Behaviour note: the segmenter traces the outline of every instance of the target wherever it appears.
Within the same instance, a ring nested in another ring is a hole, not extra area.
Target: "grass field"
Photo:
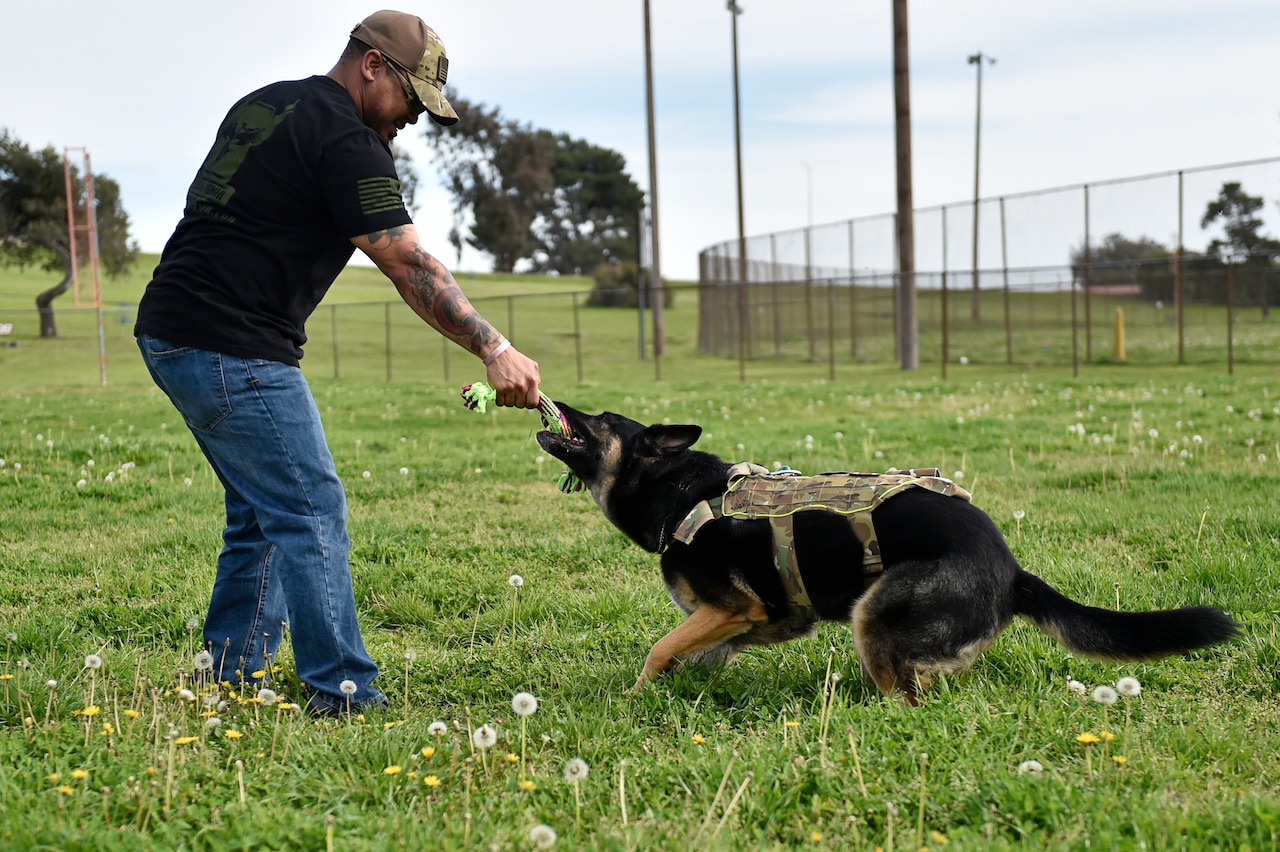
[[[49,356],[0,367],[0,764],[0,847],[75,849],[532,849],[550,827],[564,849],[1275,849],[1280,842],[1280,653],[1275,596],[1280,537],[1275,498],[1280,449],[1280,373],[1270,367],[1092,367],[1079,382],[1066,370],[969,367],[940,380],[931,372],[848,366],[834,383],[793,367],[738,383],[732,363],[666,363],[662,382],[642,363],[579,383],[571,368],[552,367],[547,388],[579,407],[705,426],[701,450],[809,471],[935,466],[960,479],[1001,526],[1023,564],[1084,603],[1140,609],[1200,604],[1223,606],[1243,626],[1231,644],[1156,663],[1115,666],[1074,659],[1028,624],[1016,623],[968,674],[944,682],[919,708],[907,709],[861,685],[848,630],[828,624],[809,640],[748,652],[723,670],[681,669],[639,694],[627,693],[651,644],[678,622],[653,558],[613,531],[586,497],[556,492],[557,465],[534,444],[535,417],[527,412],[468,413],[457,401],[457,384],[481,376],[458,361],[452,378],[309,373],[350,503],[353,568],[366,641],[384,671],[378,685],[393,699],[391,712],[335,722],[310,722],[288,708],[305,697],[286,655],[252,688],[222,690],[190,679],[221,529],[222,492],[174,411],[122,356],[106,389],[93,369],[79,382]],[[1143,691],[1108,708],[1067,687],[1110,685],[1137,677]],[[521,718],[511,704],[519,691],[537,696],[537,712]],[[478,750],[470,734],[486,723],[497,733],[493,747]],[[274,704],[256,699],[259,684],[276,692]]]

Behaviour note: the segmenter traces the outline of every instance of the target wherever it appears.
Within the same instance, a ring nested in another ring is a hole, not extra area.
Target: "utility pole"
[[[983,62],[994,65],[997,59],[985,55],[981,51],[968,57],[968,63],[977,67],[977,107],[976,112],[973,222],[972,267],[973,282],[971,312],[971,318],[975,321],[980,319],[979,263],[979,190],[981,111],[982,73]]]
[[[907,0],[893,0],[894,79],[897,198],[898,287],[897,291],[898,353],[902,370],[919,367],[917,308],[914,272],[914,244],[911,141],[909,87],[908,25]]]
[[[665,345],[663,309],[664,305],[664,295],[660,264],[658,198],[654,109],[654,99],[650,15],[650,0],[643,0],[644,20],[645,63],[649,173],[649,213],[652,245],[650,269],[652,300],[653,330],[653,341],[656,370],[664,353]]]
[[[732,61],[733,65],[734,127],[736,176],[738,244],[738,289],[740,366],[749,354],[749,312],[747,302],[748,273],[745,236],[741,133],[739,75],[738,67],[737,18],[743,11],[734,0],[727,0],[726,7],[731,16]]]

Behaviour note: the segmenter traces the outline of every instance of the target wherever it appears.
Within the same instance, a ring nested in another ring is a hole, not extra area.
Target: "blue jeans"
[[[286,623],[289,627],[299,679],[318,692],[317,698],[341,709],[347,705],[339,684],[348,679],[357,685],[351,705],[381,704],[387,699],[370,685],[379,670],[365,650],[358,624],[350,566],[345,494],[326,443],[317,407],[300,368],[269,360],[237,357],[178,345],[144,335],[137,342],[152,377],[180,413],[224,487],[227,521],[203,636],[215,659],[213,672],[225,681],[252,680],[252,673],[266,668],[268,655],[274,661]]]

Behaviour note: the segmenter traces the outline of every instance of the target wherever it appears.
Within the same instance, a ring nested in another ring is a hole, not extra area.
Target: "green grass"
[[[667,321],[683,348],[663,362],[663,380],[608,338],[635,318],[603,314],[592,369],[579,383],[568,343],[549,333],[543,374],[552,393],[582,408],[704,425],[701,450],[807,471],[937,466],[961,479],[1002,528],[1023,564],[1081,602],[1141,609],[1211,603],[1232,612],[1244,630],[1231,644],[1160,662],[1118,666],[1078,660],[1027,624],[1017,621],[968,673],[945,682],[912,710],[861,685],[848,629],[827,624],[808,640],[750,651],[720,671],[691,665],[637,694],[627,693],[651,644],[679,622],[653,558],[621,537],[586,497],[556,492],[558,466],[536,448],[534,415],[507,409],[480,416],[462,409],[456,386],[482,374],[456,358],[447,380],[439,363],[395,362],[389,383],[379,358],[382,306],[367,358],[351,357],[335,379],[318,346],[305,362],[349,496],[353,569],[365,637],[393,706],[389,713],[323,724],[231,694],[208,730],[202,689],[188,681],[221,534],[222,492],[180,420],[122,342],[108,388],[98,387],[96,358],[73,368],[50,355],[0,363],[0,728],[0,848],[524,849],[535,824],[553,826],[564,849],[872,849],[1277,848],[1280,825],[1280,648],[1276,633],[1280,524],[1273,505],[1280,452],[1280,377],[1272,366],[1088,366],[1078,382],[1063,368],[955,367],[943,381],[936,371],[841,365],[837,382],[824,379],[825,365],[793,360],[749,365],[748,382],[738,382],[737,363],[689,355],[697,318],[678,300]],[[1069,677],[1093,687],[1129,675],[1143,682],[1142,695],[1107,710],[1066,688]],[[285,653],[271,684],[290,703],[306,697]],[[540,700],[523,737],[510,700],[521,690]],[[563,321],[563,304],[516,318],[518,328]],[[499,744],[481,756],[469,733],[485,722],[497,729]],[[591,766],[575,792],[562,769],[575,756]],[[1085,747],[1076,736],[1107,730],[1117,739]],[[83,668],[90,653],[105,661],[96,673]],[[27,339],[0,359],[37,348]],[[1032,759],[1044,772],[1018,773]]]

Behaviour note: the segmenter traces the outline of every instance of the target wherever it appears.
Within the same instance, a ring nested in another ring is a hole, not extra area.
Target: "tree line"
[[[1183,292],[1187,300],[1222,304],[1228,299],[1224,283],[1229,266],[1235,278],[1237,303],[1261,305],[1265,315],[1280,297],[1280,241],[1261,232],[1264,224],[1259,214],[1266,201],[1244,191],[1240,182],[1225,182],[1216,197],[1208,202],[1199,222],[1202,230],[1220,226],[1222,235],[1211,240],[1203,253],[1182,251]],[[1147,237],[1132,238],[1113,232],[1094,245],[1074,247],[1069,254],[1074,280],[1084,283],[1087,269],[1089,286],[1137,285],[1142,298],[1152,302],[1173,300],[1175,288],[1174,270],[1169,260],[1178,256],[1177,248]]]
[[[423,133],[437,155],[442,182],[453,198],[453,225],[449,238],[459,257],[464,243],[491,256],[494,272],[512,272],[518,264],[525,270],[538,273],[589,274],[600,264],[613,265],[637,261],[639,225],[645,196],[626,171],[623,155],[610,149],[504,117],[499,110],[452,94],[450,100],[460,118],[450,129],[432,125]]]

